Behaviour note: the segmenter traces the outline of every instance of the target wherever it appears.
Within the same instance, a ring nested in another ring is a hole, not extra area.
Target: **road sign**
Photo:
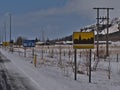
[[[11,44],[8,42],[3,42],[3,46],[9,46]]]
[[[23,46],[26,47],[35,47],[35,40],[24,40],[23,42]]]
[[[76,49],[90,49],[94,48],[94,32],[74,32],[73,35],[73,48]]]

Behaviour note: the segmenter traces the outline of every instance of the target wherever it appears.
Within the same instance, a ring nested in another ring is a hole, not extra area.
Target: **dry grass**
[[[47,64],[45,65],[57,66],[61,68],[64,72],[64,73],[68,75],[70,73],[70,69],[73,73],[75,71],[74,64],[74,50],[72,45],[53,45],[49,46],[39,46],[35,47],[35,53],[39,55],[38,56],[37,58],[39,63],[43,64],[41,65]],[[77,72],[80,74],[90,74],[88,73],[89,69],[89,49],[78,49],[77,52]],[[111,45],[113,46],[109,46],[109,55],[118,55],[116,54],[120,55],[120,46],[115,46]],[[106,52],[106,47],[104,46],[100,46],[99,49],[99,57],[102,58],[101,60],[105,58]],[[97,60],[96,53],[96,49],[93,49],[92,52],[92,60],[93,60],[92,62],[96,64]],[[30,54],[31,50],[32,49],[27,49],[27,53],[29,52]],[[19,49],[14,49],[17,50],[21,50]],[[97,68],[97,65],[96,66]]]

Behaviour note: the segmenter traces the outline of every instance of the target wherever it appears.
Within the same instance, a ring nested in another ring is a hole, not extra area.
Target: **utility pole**
[[[5,43],[6,41],[6,22],[4,22],[4,26],[5,36]]]
[[[109,56],[109,41],[108,43],[109,39],[109,11],[115,9],[113,8],[106,8],[107,10],[107,41],[106,45],[107,49],[106,50],[106,55]]]
[[[42,40],[45,44],[44,32],[43,30],[42,33]]]
[[[0,43],[1,45],[3,41],[2,38],[3,38],[2,35],[2,28],[0,31]]]
[[[9,13],[10,23],[9,21],[10,25],[10,51],[13,52],[13,40],[11,38],[11,13]]]
[[[1,41],[3,44],[3,30],[1,30]]]
[[[106,19],[107,21],[107,28],[106,41],[106,56],[109,56],[109,41],[108,43],[109,39],[109,11],[115,9],[113,8],[92,8],[96,10],[97,10],[97,19],[96,17],[97,21],[97,55],[99,58],[99,20],[101,19],[102,20]],[[99,16],[100,9],[101,10],[106,10],[107,14],[104,18],[104,16],[102,17]]]
[[[11,13],[9,13],[10,23],[10,43],[11,41]]]
[[[96,37],[97,41],[97,57],[99,57],[99,35],[98,37],[99,31],[99,8],[92,8],[97,10],[97,19],[96,17],[97,21],[97,26],[96,24],[97,28],[97,39]]]

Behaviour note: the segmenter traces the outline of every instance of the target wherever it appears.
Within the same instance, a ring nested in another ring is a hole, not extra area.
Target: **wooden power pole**
[[[104,20],[105,18],[107,21],[107,27],[106,40],[106,56],[109,56],[109,11],[115,9],[113,8],[92,8],[96,10],[97,10],[97,19],[96,17],[97,21],[97,57],[99,57],[99,23],[100,25],[99,21],[100,19]],[[100,10],[106,10],[107,13],[106,16],[101,17],[99,16]]]

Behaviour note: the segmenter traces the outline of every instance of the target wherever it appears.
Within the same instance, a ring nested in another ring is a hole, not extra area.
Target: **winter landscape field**
[[[120,0],[0,0],[0,90],[120,90],[120,4]]]
[[[91,83],[89,83],[89,49],[78,49],[77,52],[77,80],[74,80],[74,70],[75,72],[74,63],[74,50],[72,45],[56,45],[38,46],[24,49],[24,47],[15,47],[13,51],[14,52],[10,52],[8,48],[4,48],[4,47],[0,49],[1,53],[5,56],[2,58],[6,58],[9,59],[12,65],[8,64],[10,63],[5,63],[6,68],[7,67],[8,71],[9,69],[14,71],[14,73],[17,73],[23,76],[28,78],[32,84],[36,89],[37,90],[89,90],[119,90],[120,86],[120,55],[120,49],[119,51],[120,46],[120,42],[112,42],[109,46],[109,55],[106,59],[105,56],[105,45],[100,45],[99,52],[99,60],[96,56],[96,50],[92,48],[92,61],[91,68],[92,66],[91,79]],[[36,57],[36,65],[34,61]],[[23,89],[19,89],[17,90],[21,90]]]

